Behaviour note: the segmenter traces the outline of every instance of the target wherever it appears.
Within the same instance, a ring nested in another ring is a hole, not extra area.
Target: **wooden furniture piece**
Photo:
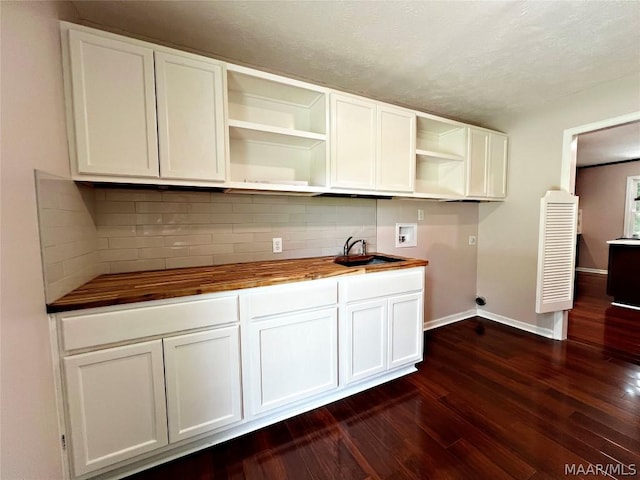
[[[614,305],[633,307],[640,309],[640,290],[639,286],[640,282],[639,278],[640,266],[640,240],[614,240],[607,242],[609,246],[608,276],[607,283],[607,294],[614,297]]]

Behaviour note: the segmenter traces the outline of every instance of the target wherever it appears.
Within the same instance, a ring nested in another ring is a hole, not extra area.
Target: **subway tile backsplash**
[[[200,191],[153,190],[141,188],[88,187],[38,171],[37,179],[38,203],[46,298],[47,302],[53,301],[101,273],[117,273],[255,261],[310,257],[340,254],[346,237],[364,238],[372,251],[376,248],[376,201],[372,199],[229,194]],[[272,254],[272,241],[274,237],[282,238],[283,253]]]
[[[99,240],[95,223],[94,192],[91,188],[77,185],[71,180],[36,171],[35,175],[38,209],[38,217],[45,292],[45,299],[48,303],[76,288],[102,272],[97,253]]]
[[[229,194],[206,192],[160,191],[102,188],[95,188],[96,225],[98,240],[98,257],[102,270],[113,273],[141,270],[212,265],[218,264],[339,254],[346,237],[366,238],[371,248],[375,250],[376,234],[376,200],[368,199]],[[272,254],[272,240],[275,236],[283,239],[283,253]]]

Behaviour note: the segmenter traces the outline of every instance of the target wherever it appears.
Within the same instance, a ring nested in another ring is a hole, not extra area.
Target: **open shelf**
[[[433,157],[426,161],[416,161],[416,171],[415,192],[419,194],[446,195],[453,195],[455,196],[464,194],[465,163],[457,159],[452,160]]]
[[[444,119],[435,117],[425,114],[417,114],[417,132],[416,147],[419,152],[426,152],[422,155],[456,160],[455,159],[465,160],[466,156],[467,144],[466,145],[467,133],[467,126],[454,121]]]
[[[243,186],[251,184],[257,188],[278,186],[299,189],[327,186],[328,173],[327,130],[327,94],[323,89],[292,80],[238,66],[229,66],[227,72],[230,154],[230,182]]]
[[[227,73],[229,119],[253,123],[266,126],[323,134],[327,134],[327,94],[323,91],[302,87],[289,80],[285,83],[275,80],[275,76],[239,67],[229,67]]]
[[[427,160],[431,158],[436,159],[442,159],[456,161],[464,161],[466,157],[459,155],[446,153],[433,151],[428,150],[416,149],[417,160]]]
[[[320,142],[326,142],[326,135],[322,134],[279,127],[269,126],[249,122],[234,120],[229,120],[229,128],[230,138],[259,142],[274,143],[282,145],[288,145],[292,147],[310,148],[316,145]]]
[[[267,132],[256,132],[249,130],[236,129],[230,136],[230,176],[232,182],[247,182],[259,184],[301,185],[318,186],[326,186],[327,177],[326,142],[302,138],[295,140],[305,145],[293,145],[290,141],[286,143],[279,142],[284,136]],[[250,136],[245,134],[251,132]]]

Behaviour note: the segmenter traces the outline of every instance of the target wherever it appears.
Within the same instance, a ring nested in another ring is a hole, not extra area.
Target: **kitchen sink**
[[[351,266],[361,266],[368,265],[383,264],[397,262],[402,261],[403,259],[391,257],[380,255],[350,255],[348,256],[339,256],[335,258],[333,262],[341,265],[350,267]]]

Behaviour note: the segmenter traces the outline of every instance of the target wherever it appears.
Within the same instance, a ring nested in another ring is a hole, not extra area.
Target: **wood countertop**
[[[101,275],[46,306],[48,313],[132,303],[257,287],[348,275],[354,275],[429,265],[428,261],[381,254],[387,257],[398,258],[402,261],[379,264],[347,267],[334,263],[335,256],[228,264],[212,266]]]

